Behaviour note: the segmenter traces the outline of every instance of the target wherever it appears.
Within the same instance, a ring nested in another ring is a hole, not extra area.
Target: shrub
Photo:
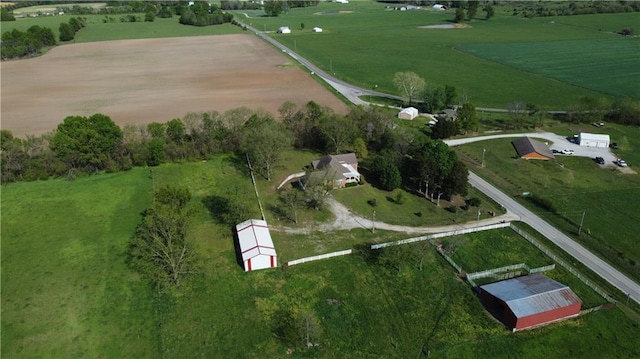
[[[402,204],[405,202],[406,198],[403,191],[398,191],[398,192],[395,197],[394,201],[398,204]]]
[[[377,199],[374,198],[367,201],[367,203],[373,207],[376,207],[377,205]]]
[[[457,211],[457,206],[453,205],[446,207],[446,210],[452,213],[456,213]]]
[[[475,207],[479,207],[481,203],[481,201],[480,199],[476,197],[473,197],[466,200],[465,203],[468,206]]]

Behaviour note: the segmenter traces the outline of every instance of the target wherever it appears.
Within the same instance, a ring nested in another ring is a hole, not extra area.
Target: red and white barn
[[[245,271],[249,271],[277,267],[277,256],[269,230],[267,223],[263,220],[251,219],[236,225],[236,229],[241,253]]]
[[[577,316],[580,312],[582,302],[569,287],[538,273],[524,276],[480,286],[480,297],[483,303],[492,314],[515,332],[521,330],[535,327]]]

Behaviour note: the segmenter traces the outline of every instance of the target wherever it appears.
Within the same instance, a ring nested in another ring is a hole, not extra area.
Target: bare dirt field
[[[57,47],[40,57],[26,60],[3,62],[1,66],[1,128],[12,131],[15,135],[40,134],[53,130],[66,116],[77,115],[87,116],[96,113],[108,114],[118,125],[165,122],[174,118],[181,118],[189,112],[225,111],[243,106],[265,110],[276,116],[278,107],[287,100],[302,106],[310,100],[332,108],[339,113],[345,113],[348,107],[314,80],[301,68],[282,65],[291,61],[282,54],[251,35],[219,35],[209,36],[113,41],[66,45]]]

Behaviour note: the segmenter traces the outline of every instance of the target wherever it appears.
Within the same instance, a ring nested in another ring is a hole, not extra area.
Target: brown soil
[[[174,118],[181,118],[189,112],[224,111],[244,106],[255,110],[263,109],[277,116],[277,108],[285,101],[291,101],[301,106],[312,100],[342,113],[347,112],[347,106],[314,80],[300,67],[280,66],[290,61],[279,51],[250,35],[207,36],[114,41],[66,45],[54,48],[45,55],[37,58],[1,63],[1,127],[11,131],[18,136],[41,134],[53,130],[66,116],[77,115],[87,116],[96,113],[108,114],[118,125],[165,122]]]

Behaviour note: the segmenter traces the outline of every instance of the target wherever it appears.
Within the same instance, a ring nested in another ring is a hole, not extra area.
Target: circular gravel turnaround
[[[54,48],[39,58],[3,62],[1,69],[1,129],[11,130],[17,136],[36,135],[51,131],[68,116],[76,115],[88,116],[98,112],[109,116],[119,125],[166,122],[174,118],[181,118],[189,112],[224,111],[244,106],[256,110],[263,109],[277,117],[277,109],[287,100],[302,106],[310,100],[341,113],[347,113],[347,106],[313,79],[308,73],[296,66],[283,66],[293,61],[277,50],[251,35],[219,35],[207,36],[112,41],[64,45]]]

